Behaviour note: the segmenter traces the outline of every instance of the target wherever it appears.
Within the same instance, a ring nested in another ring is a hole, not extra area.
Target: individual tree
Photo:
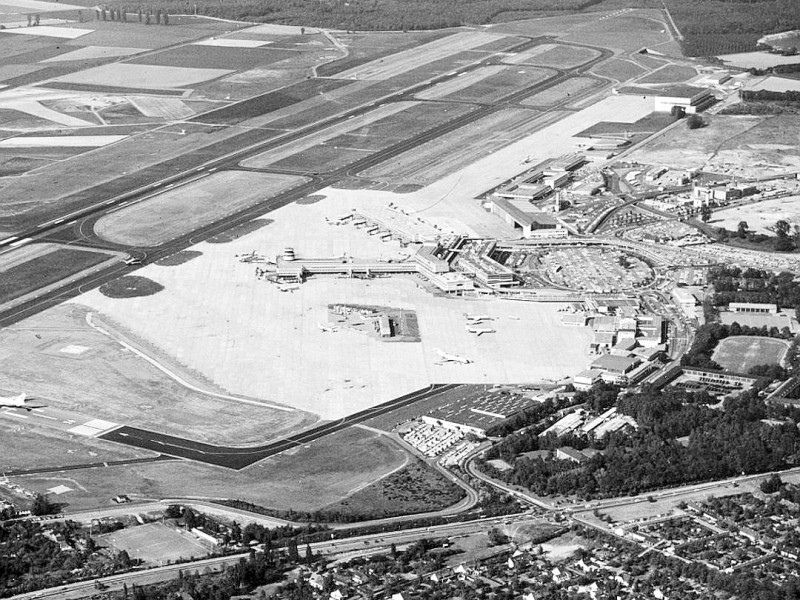
[[[705,123],[703,119],[699,114],[693,114],[688,117],[686,121],[687,127],[691,130],[703,127]]]
[[[775,232],[779,238],[783,238],[787,237],[791,229],[791,228],[788,222],[784,220],[778,220],[775,225]]]
[[[749,228],[749,224],[745,221],[740,221],[737,228],[738,238],[746,238]]]
[[[703,205],[700,210],[701,216],[701,220],[705,223],[706,223],[710,220],[712,213],[711,207],[707,205]]]
[[[47,515],[53,512],[56,507],[47,499],[47,497],[41,494],[37,494],[34,499],[31,509],[31,514],[35,516]]]
[[[760,486],[761,491],[766,494],[771,494],[780,490],[783,485],[783,482],[778,474],[773,474],[771,477],[763,481]]]

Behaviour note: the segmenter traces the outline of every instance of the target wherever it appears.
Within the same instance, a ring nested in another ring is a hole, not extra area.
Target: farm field
[[[778,220],[785,220],[791,225],[800,225],[800,197],[795,196],[770,200],[714,211],[711,222],[715,227],[724,227],[730,230],[735,231],[742,220],[748,224],[748,231],[770,235],[774,235],[774,231],[770,230]]]
[[[271,408],[266,401],[259,407],[258,398],[244,398],[248,403],[216,397],[211,394],[225,395],[225,391],[202,376],[184,368],[182,356],[169,357],[108,320],[94,314],[92,321],[115,337],[109,337],[86,323],[87,310],[82,306],[62,305],[27,320],[23,323],[5,328],[0,333],[0,353],[4,366],[0,379],[0,389],[24,391],[51,410],[74,413],[73,420],[97,418],[212,443],[226,443],[230,445],[258,443],[313,423],[313,417],[299,411]],[[117,340],[125,341],[205,393],[198,392],[181,385],[140,356],[134,354]],[[64,458],[42,446],[48,464],[56,464]],[[86,438],[90,449],[98,446],[108,448],[107,442]],[[66,438],[63,429],[55,432],[48,429],[48,435]],[[46,435],[41,428],[30,431]]]
[[[726,369],[735,373],[746,374],[752,366],[768,364],[781,364],[790,344],[782,340],[751,336],[733,336],[721,340],[714,351],[712,359]]]
[[[186,234],[305,182],[306,178],[296,176],[273,174],[264,174],[236,171],[223,171],[165,192],[149,199],[110,213],[100,219],[95,226],[96,233],[104,239],[120,244],[135,246],[156,246]],[[230,198],[229,202],[219,203],[221,197]]]
[[[183,559],[204,557],[209,554],[209,550],[199,542],[197,538],[187,531],[160,523],[148,523],[148,524],[130,527],[114,532],[97,536],[97,541],[99,545],[113,548],[117,551],[125,551],[134,559],[138,559],[150,564],[157,564]]]
[[[161,52],[134,59],[124,64],[137,64],[145,66],[155,66],[170,67],[180,69],[203,69],[242,70],[269,65],[288,58],[295,54],[293,50],[276,49],[271,45],[255,48],[246,48],[215,46],[195,43],[165,50]],[[177,78],[183,77],[183,73],[178,71]],[[154,87],[176,87],[165,85],[158,85]]]
[[[522,100],[520,104],[524,106],[539,106],[548,107],[562,102],[572,95],[577,95],[593,87],[599,87],[601,82],[590,77],[572,77],[566,80],[544,90],[533,94]]]
[[[237,499],[279,510],[313,511],[341,500],[360,486],[366,486],[401,466],[407,459],[407,454],[384,436],[358,428],[350,428],[301,447],[266,459],[242,471],[232,471],[210,467],[190,462],[164,462],[72,471],[68,474],[75,490],[67,499],[70,511],[79,511],[108,505],[109,490],[123,490],[130,496],[174,498],[196,496],[224,499]],[[11,480],[38,492],[64,482],[61,474],[53,476],[19,476]]]

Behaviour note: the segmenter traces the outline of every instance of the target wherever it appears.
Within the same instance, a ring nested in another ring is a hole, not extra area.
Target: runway
[[[157,452],[169,456],[236,470],[241,470],[263,459],[296,447],[304,445],[372,418],[458,388],[459,384],[432,384],[428,387],[402,396],[393,400],[334,421],[322,424],[300,433],[283,438],[260,446],[244,447],[217,446],[128,426],[120,427],[98,437],[106,440]]]

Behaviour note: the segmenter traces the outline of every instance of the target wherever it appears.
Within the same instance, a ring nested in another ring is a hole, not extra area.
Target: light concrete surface
[[[177,67],[121,63],[116,63],[108,65],[90,68],[57,78],[58,82],[129,88],[157,89],[162,88],[177,88],[194,85],[232,73],[234,71],[226,69]]]
[[[169,270],[151,265],[136,272],[164,284],[165,290],[153,296],[121,300],[106,298],[95,290],[74,300],[107,315],[188,368],[198,371],[230,393],[279,402],[330,418],[338,418],[436,382],[495,383],[527,382],[579,373],[590,361],[585,351],[590,338],[589,330],[566,328],[560,324],[557,305],[445,298],[428,294],[413,277],[360,280],[317,277],[291,293],[280,292],[277,287],[255,278],[255,265],[237,261],[234,255],[254,251],[272,257],[291,245],[300,258],[347,254],[368,258],[396,256],[400,249],[396,243],[384,243],[351,226],[329,226],[323,219],[344,213],[352,204],[346,199],[320,201],[312,205],[291,205],[269,214],[275,222],[230,244],[199,244],[203,256]],[[353,331],[323,332],[317,324],[327,322],[327,305],[331,303],[375,304],[416,310],[423,342],[419,343],[390,343]],[[464,312],[494,315],[497,333],[476,336],[465,331]],[[472,365],[439,365],[438,349],[473,359]]]

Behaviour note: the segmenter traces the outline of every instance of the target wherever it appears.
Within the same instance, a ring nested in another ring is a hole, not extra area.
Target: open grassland
[[[270,166],[302,172],[324,172],[343,167],[376,151],[383,149],[422,133],[431,128],[468,113],[474,108],[462,105],[446,106],[408,102],[392,103],[309,136],[276,150],[271,150],[242,162],[243,166],[251,168],[264,168]]]
[[[778,220],[785,220],[791,225],[800,225],[800,196],[790,196],[714,211],[710,224],[733,231],[738,230],[738,224],[743,221],[748,224],[748,231],[768,235],[775,235],[772,229]]]
[[[697,70],[689,66],[669,64],[636,81],[637,83],[650,84],[675,83],[682,83],[696,76]]]
[[[451,35],[458,30],[397,33],[393,34],[361,32],[355,33],[337,33],[336,37],[339,42],[347,51],[347,56],[320,66],[317,70],[318,76],[323,77],[333,76],[343,71],[354,68],[372,60],[378,60],[394,53],[413,47],[424,44],[439,38]]]
[[[293,56],[296,52],[291,50],[275,49],[272,45],[256,48],[237,48],[192,44],[169,49],[130,61],[128,64],[153,65],[176,68],[238,70],[253,68],[257,66],[269,65]],[[174,86],[160,85],[156,87],[176,87]]]
[[[452,101],[485,103],[491,103],[499,101],[512,94],[541,82],[555,74],[553,70],[527,66],[513,66],[497,67],[486,67],[490,72],[463,87],[459,87],[447,93],[434,96]],[[461,78],[468,78],[467,74]]]
[[[188,87],[232,73],[231,69],[177,67],[124,63],[115,64],[91,68],[61,77],[58,81],[70,84],[86,84],[98,86],[110,86],[114,88],[153,89],[163,89]]]
[[[91,250],[76,250],[48,244],[43,246],[34,246],[22,261],[16,259],[16,253],[12,252],[8,257],[3,256],[0,262],[0,305],[67,278],[113,258],[109,253]]]
[[[782,340],[751,336],[736,336],[726,338],[720,341],[713,353],[712,359],[726,369],[733,372],[746,374],[752,366],[768,364],[782,364],[790,343]]]
[[[94,317],[94,321],[116,337],[110,337],[89,326],[85,319],[86,311],[80,307],[65,304],[0,331],[0,354],[4,367],[0,376],[0,390],[23,391],[49,409],[74,413],[71,419],[77,423],[97,418],[206,442],[234,445],[262,442],[311,423],[314,419],[299,411],[276,410],[256,403],[244,403],[199,392],[185,387],[115,340],[120,339],[139,349],[188,383],[213,394],[225,395],[225,391],[204,379],[200,374],[180,367],[183,357],[169,358],[156,349],[147,346],[112,323]],[[60,424],[60,419],[54,422],[42,421],[44,425]]]
[[[672,56],[681,56],[681,48],[672,38],[662,10],[633,10],[609,15],[603,19],[603,14],[597,14],[597,18],[571,30],[560,40],[629,52],[647,48]]]
[[[350,428],[307,445],[264,460],[243,471],[235,472],[184,461],[146,464],[73,471],[67,474],[75,490],[59,500],[69,502],[67,510],[74,511],[108,505],[110,494],[118,490],[133,497],[160,498],[201,497],[238,499],[278,510],[314,511],[343,499],[354,489],[368,485],[401,466],[408,456],[384,436],[357,428]],[[60,476],[25,476],[11,479],[32,490],[41,491],[66,481]]]
[[[306,178],[295,176],[232,171],[217,173],[109,214],[100,219],[95,226],[95,231],[103,238],[116,243],[137,246],[156,246],[186,234],[273,196],[285,190],[305,182]]]
[[[525,136],[542,127],[542,114],[528,109],[503,109],[481,119],[406,152],[391,160],[384,162],[361,173],[364,177],[394,183],[413,183],[423,185],[430,184],[484,156]]]
[[[130,527],[111,533],[97,536],[96,541],[101,546],[112,548],[117,551],[126,551],[132,557],[148,563],[162,564],[171,561],[182,559],[205,557],[209,552],[208,548],[204,547],[195,536],[187,531],[160,523],[148,523],[148,524]]]
[[[466,496],[463,489],[421,461],[415,459],[412,463],[368,486],[355,492],[339,502],[324,507],[320,512],[328,518],[338,517],[344,520],[366,520],[441,510],[458,502]]]
[[[506,62],[513,62],[513,64],[524,64],[563,69],[573,68],[586,63],[601,55],[598,51],[590,48],[557,44],[547,44],[519,54]]]
[[[533,94],[519,103],[525,106],[541,106],[548,107],[562,102],[573,95],[578,95],[587,90],[602,84],[599,81],[590,77],[572,77],[566,80],[544,90]]]
[[[800,168],[800,115],[782,115],[771,117],[735,116],[718,116],[714,117],[706,127],[689,131],[681,127],[675,128],[632,153],[628,158],[646,164],[660,164],[678,169],[685,169],[701,167],[708,171],[736,177],[758,177],[771,170],[780,172]]]
[[[4,472],[41,467],[51,467],[55,469],[66,466],[155,456],[151,452],[131,447],[123,446],[92,437],[75,436],[41,426],[31,416],[21,412],[8,413],[0,410],[0,434],[3,440],[3,452],[0,458],[0,470]],[[35,398],[28,402],[34,406],[47,406],[47,401]],[[22,420],[19,415],[29,417]]]
[[[612,59],[601,63],[592,68],[591,72],[596,75],[621,82],[626,81],[639,76],[645,73],[645,69],[633,61],[625,59]]]
[[[393,54],[390,60],[378,59],[339,73],[335,77],[342,79],[371,80],[386,80],[406,72],[464,51],[471,50],[499,39],[503,36],[478,31],[464,31]]]

